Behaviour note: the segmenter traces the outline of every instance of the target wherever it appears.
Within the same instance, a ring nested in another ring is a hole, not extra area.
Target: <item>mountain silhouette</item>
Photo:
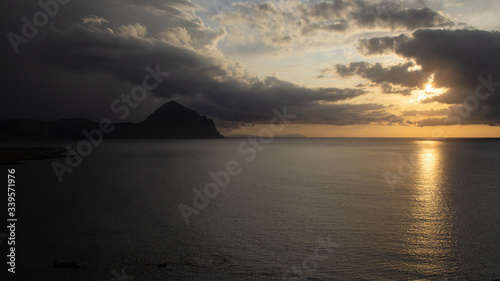
[[[198,115],[195,111],[181,105],[174,101],[171,101],[163,105],[148,116],[146,120],[138,123],[114,123],[115,128],[111,133],[103,134],[105,139],[193,139],[216,138],[224,138],[217,130],[213,120],[206,117]],[[55,121],[23,120],[16,119],[0,121],[0,139],[81,139],[85,138],[83,131],[99,130],[100,126],[99,122],[92,121],[84,118],[74,118]]]

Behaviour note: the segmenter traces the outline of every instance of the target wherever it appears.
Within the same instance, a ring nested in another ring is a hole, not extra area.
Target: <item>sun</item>
[[[435,74],[434,73],[429,77],[427,85],[425,87],[428,92],[433,92],[433,90],[436,90],[432,87],[432,83],[433,83],[435,78]]]
[[[446,88],[434,88],[433,83],[435,79],[435,74],[432,74],[428,79],[427,83],[419,90],[412,91],[412,95],[416,98],[410,100],[410,102],[416,103],[420,103],[425,100],[429,99],[442,94],[448,91],[448,89]]]

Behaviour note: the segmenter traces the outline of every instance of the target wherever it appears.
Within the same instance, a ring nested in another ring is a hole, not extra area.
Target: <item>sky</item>
[[[139,122],[164,103],[174,100],[214,120],[223,135],[254,135],[270,124],[274,108],[282,110],[286,106],[288,112],[297,116],[284,130],[282,134],[300,134],[310,137],[500,137],[500,19],[500,1],[419,0],[241,1],[217,0],[86,0],[56,0],[26,1],[6,0],[1,2],[2,60],[0,119],[30,119],[53,120],[82,117],[97,121],[107,117],[118,122]],[[160,73],[157,87],[148,91],[141,100],[126,101],[149,73],[146,68]],[[128,116],[119,115],[112,107],[126,104],[130,107]]]

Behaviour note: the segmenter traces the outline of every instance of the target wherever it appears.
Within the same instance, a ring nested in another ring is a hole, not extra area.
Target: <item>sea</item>
[[[29,161],[22,165],[0,166],[7,175],[7,169],[16,169],[16,228],[15,274],[7,273],[9,248],[6,237],[0,237],[4,272],[9,280],[84,281],[229,280],[500,280],[500,139],[451,139],[441,140],[406,138],[314,138],[261,139],[230,138],[217,140],[139,140],[107,141],[84,151],[87,156]],[[70,147],[76,149],[80,143],[76,141],[0,143],[4,146]],[[58,167],[62,182],[58,179],[54,167]]]

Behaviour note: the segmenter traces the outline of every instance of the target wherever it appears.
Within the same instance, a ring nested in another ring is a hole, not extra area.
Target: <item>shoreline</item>
[[[67,154],[67,150],[63,148],[55,147],[0,147],[0,165],[22,165],[24,161],[41,160],[56,158],[64,158]]]

